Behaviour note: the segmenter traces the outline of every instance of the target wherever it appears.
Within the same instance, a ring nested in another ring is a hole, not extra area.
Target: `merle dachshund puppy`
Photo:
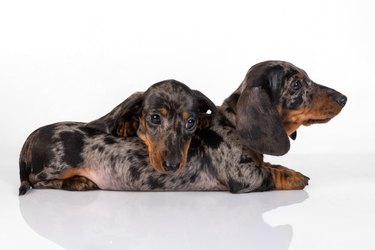
[[[240,87],[227,98],[209,120],[205,119],[204,126],[196,130],[192,137],[184,170],[169,174],[151,166],[147,151],[148,145],[142,134],[145,121],[138,119],[138,136],[129,136],[125,139],[109,130],[83,124],[72,123],[54,127],[53,134],[70,131],[72,138],[81,138],[78,153],[83,160],[81,165],[73,167],[66,163],[66,156],[75,154],[76,144],[72,139],[72,147],[62,146],[59,155],[50,151],[65,143],[60,136],[41,147],[37,147],[43,139],[42,132],[34,132],[26,142],[21,153],[20,167],[21,181],[20,194],[24,194],[29,188],[52,188],[72,190],[88,190],[95,189],[118,190],[154,191],[228,191],[235,193],[258,191],[302,189],[308,184],[309,178],[289,168],[264,162],[262,154],[283,155],[288,151],[290,146],[288,136],[295,138],[297,128],[302,125],[326,122],[338,114],[346,103],[346,97],[335,90],[314,83],[303,70],[287,62],[277,61],[268,61],[257,64],[250,69]],[[113,121],[103,118],[90,124],[101,123],[109,127],[113,127]],[[125,124],[136,119],[119,115],[120,123]],[[38,164],[34,164],[34,157],[39,158]],[[201,111],[209,109],[205,103]],[[133,127],[120,124],[116,127]]]
[[[145,93],[137,92],[132,95],[106,115],[99,119],[86,124],[75,122],[62,122],[46,126],[38,129],[30,135],[23,147],[20,158],[20,171],[21,181],[20,194],[24,193],[31,187],[38,188],[51,186],[58,188],[55,183],[63,182],[62,189],[82,189],[81,185],[96,189],[96,184],[91,182],[81,183],[83,176],[95,181],[98,177],[111,179],[117,168],[138,158],[145,160],[158,172],[182,172],[186,164],[187,154],[192,137],[197,128],[202,128],[208,124],[209,117],[215,113],[216,107],[208,98],[198,91],[192,90],[184,84],[174,80],[168,80],[154,84]],[[122,145],[125,137],[129,137],[137,134],[142,141],[126,142]],[[205,114],[209,109],[212,114]],[[126,150],[126,154],[120,155]],[[138,149],[140,144],[142,149]]]

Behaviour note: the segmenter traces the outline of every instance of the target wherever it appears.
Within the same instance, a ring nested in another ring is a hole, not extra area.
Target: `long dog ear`
[[[278,156],[286,154],[290,148],[290,142],[284,128],[279,114],[275,106],[275,100],[272,98],[277,98],[277,92],[272,90],[280,84],[281,78],[275,72],[266,74],[266,79],[262,79],[263,83],[248,83],[240,96],[236,106],[237,113],[236,128],[242,141],[245,145],[259,153]],[[251,77],[248,77],[244,80],[252,81]]]
[[[215,104],[206,96],[204,94],[197,90],[193,90],[197,99],[198,113],[198,128],[202,129],[210,126],[213,117],[216,113],[217,112],[217,108]],[[210,113],[207,112],[210,111]]]
[[[136,92],[129,97],[110,112],[104,116],[96,120],[89,122],[86,127],[100,131],[117,136],[126,136],[135,135],[138,128],[139,123],[138,116],[140,112],[143,103],[144,95],[142,92]]]

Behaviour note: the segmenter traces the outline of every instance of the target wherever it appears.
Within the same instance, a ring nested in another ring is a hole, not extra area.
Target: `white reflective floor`
[[[71,192],[55,190],[33,190],[22,197],[18,197],[18,167],[16,163],[8,163],[0,169],[0,245],[0,249],[184,249],[311,249],[375,249],[375,158],[371,155],[322,155],[314,156],[288,155],[282,158],[268,159],[274,163],[280,163],[300,171],[311,178],[310,185],[303,191],[280,191],[234,195],[221,192],[153,193],[96,191],[88,192]]]

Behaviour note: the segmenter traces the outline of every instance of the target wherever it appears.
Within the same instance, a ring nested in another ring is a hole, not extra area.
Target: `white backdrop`
[[[375,125],[374,111],[375,29],[374,1],[355,0],[351,1],[301,1],[297,0],[277,1],[159,1],[66,1],[0,1],[0,85],[1,136],[0,151],[16,165],[20,148],[27,135],[40,126],[59,121],[87,121],[100,117],[135,91],[147,89],[149,85],[164,79],[174,78],[206,94],[218,105],[236,89],[252,65],[263,60],[276,59],[289,61],[304,69],[315,82],[335,88],[348,96],[348,103],[342,113],[328,124],[299,129],[297,140],[292,143],[291,153],[374,153]]]

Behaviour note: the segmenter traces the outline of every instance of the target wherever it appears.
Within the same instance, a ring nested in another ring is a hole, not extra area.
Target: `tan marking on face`
[[[277,109],[282,119],[285,130],[289,136],[298,129],[302,125],[307,126],[316,123],[323,122],[327,121],[337,115],[341,111],[341,107],[337,104],[335,100],[331,97],[323,90],[319,90],[314,94],[313,99],[308,107],[302,108],[295,110],[284,110],[281,105],[277,105]]]
[[[305,73],[300,70],[302,69],[298,69],[298,74],[297,72],[294,76],[295,79],[301,79],[301,81],[304,77],[305,79],[306,74]]]
[[[185,121],[189,119],[191,115],[190,114],[189,112],[183,112],[182,115],[182,119]]]
[[[165,117],[167,117],[169,113],[168,109],[166,108],[163,108],[159,109],[160,114]]]
[[[307,118],[308,120],[308,115],[309,111],[306,109],[299,109],[301,110],[296,110],[290,111],[282,116],[282,120],[284,127],[285,130],[288,135],[290,135],[298,129],[303,123]]]
[[[305,109],[293,110],[285,110],[283,109],[281,104],[277,106],[277,110],[280,115],[285,130],[288,136],[289,135],[290,135],[297,130],[304,120],[307,112],[309,112]]]
[[[177,174],[181,173],[184,169],[186,164],[188,152],[190,146],[191,140],[190,138],[189,141],[185,144],[182,152],[182,156],[179,167],[176,171],[175,173]]]
[[[164,146],[156,143],[146,134],[148,133],[144,133],[139,130],[138,131],[138,135],[141,140],[145,143],[148,149],[150,163],[154,168],[157,171],[162,173],[165,172],[163,165],[163,156],[161,152],[163,152]]]

